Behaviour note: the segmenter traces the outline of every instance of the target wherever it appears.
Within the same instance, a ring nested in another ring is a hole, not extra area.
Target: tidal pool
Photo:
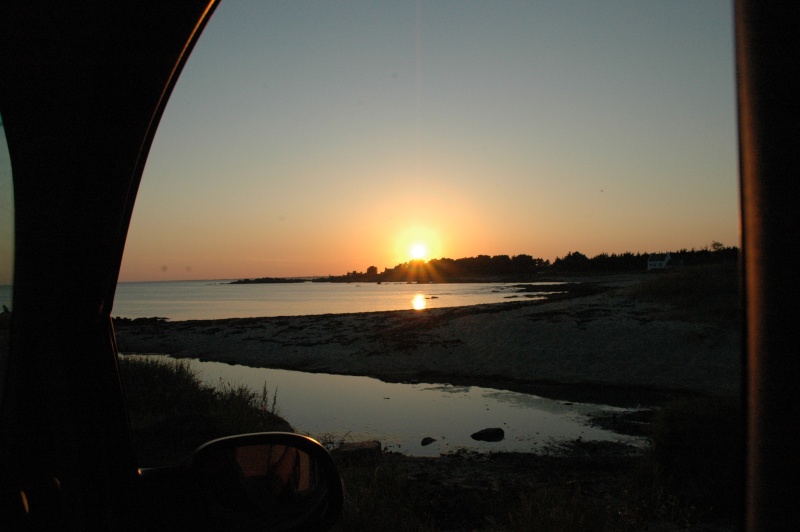
[[[636,445],[643,443],[642,438],[619,434],[587,425],[589,416],[602,413],[631,411],[616,407],[551,400],[538,396],[488,388],[429,383],[404,384],[384,382],[373,378],[258,368],[187,359],[191,366],[205,382],[215,386],[223,382],[246,385],[260,392],[266,384],[270,399],[276,394],[277,412],[300,432],[319,439],[352,441],[379,440],[386,450],[417,456],[433,456],[459,450],[483,452],[511,451],[542,452],[549,446],[574,439],[616,441]],[[499,442],[482,442],[471,439],[470,435],[482,429],[502,427],[506,438]],[[434,442],[424,447],[421,443],[424,438],[434,438]]]

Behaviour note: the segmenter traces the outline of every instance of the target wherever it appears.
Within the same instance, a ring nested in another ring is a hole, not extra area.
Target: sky
[[[156,134],[137,199],[120,274],[121,281],[337,275],[375,265],[381,271],[413,258],[413,245],[424,259],[526,254],[550,260],[576,250],[588,255],[701,248],[715,241],[739,246],[738,175],[731,4],[728,0],[622,1],[250,1],[225,0],[219,5],[182,72]],[[0,285],[6,272],[7,243],[0,245]],[[0,195],[9,173],[0,154]]]

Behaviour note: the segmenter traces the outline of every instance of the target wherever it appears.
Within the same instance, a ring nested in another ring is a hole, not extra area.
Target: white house
[[[666,269],[670,267],[671,259],[670,253],[664,254],[652,254],[648,256],[648,260],[647,269],[649,271],[653,270]]]

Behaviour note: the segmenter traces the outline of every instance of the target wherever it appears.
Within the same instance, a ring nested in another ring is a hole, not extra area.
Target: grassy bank
[[[741,304],[738,263],[734,262],[721,263],[681,268],[661,273],[654,273],[651,278],[629,288],[626,293],[631,297],[668,304],[672,308],[660,317],[682,319],[690,321],[700,321],[741,328]]]
[[[652,430],[649,449],[639,462],[633,481],[637,490],[646,495],[645,502],[657,507],[670,499],[686,503],[698,516],[708,515],[734,520],[739,517],[744,499],[744,473],[745,455],[743,409],[739,397],[702,397],[676,400],[658,411]]]
[[[235,434],[265,431],[292,431],[292,426],[277,415],[276,396],[270,396],[266,387],[257,393],[245,386],[222,383],[215,388],[204,384],[185,361],[161,361],[139,357],[128,356],[120,358],[120,374],[128,408],[133,441],[140,467],[153,467],[180,462],[200,445],[212,439]]]

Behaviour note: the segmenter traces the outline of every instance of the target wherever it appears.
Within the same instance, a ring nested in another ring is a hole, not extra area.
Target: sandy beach
[[[721,325],[663,318],[664,306],[633,299],[625,294],[625,285],[635,281],[627,278],[611,278],[589,284],[593,289],[548,301],[523,300],[498,304],[436,309],[308,316],[167,322],[152,319],[126,320],[115,324],[120,353],[158,353],[251,366],[376,377],[392,381],[419,381],[498,386],[535,392],[537,388],[558,386],[681,391],[718,394],[737,393],[741,377],[741,332]]]

